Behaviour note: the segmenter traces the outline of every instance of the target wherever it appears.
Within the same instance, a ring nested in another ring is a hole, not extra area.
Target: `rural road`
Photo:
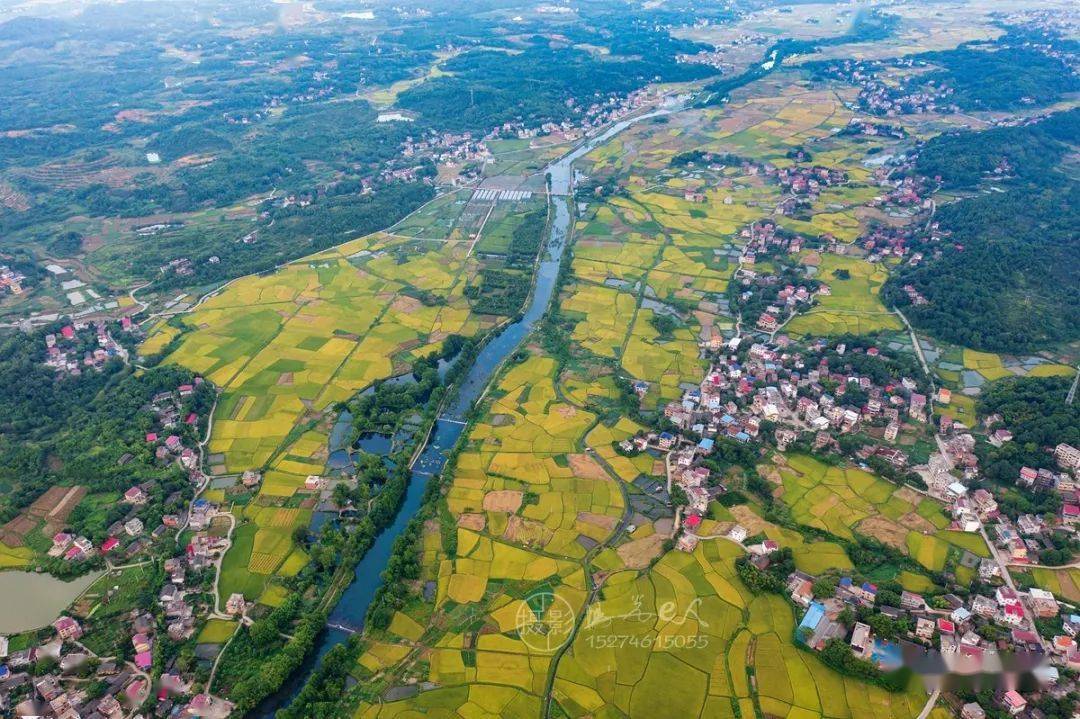
[[[940,687],[929,696],[926,703],[918,715],[917,719],[927,719],[936,704],[941,693]]]

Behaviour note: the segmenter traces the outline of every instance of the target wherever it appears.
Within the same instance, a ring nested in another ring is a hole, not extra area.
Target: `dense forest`
[[[922,78],[954,89],[950,99],[965,110],[1008,110],[1044,106],[1055,102],[1065,95],[1080,89],[1080,81],[1065,62],[1035,49],[1018,44],[1014,46],[1008,36],[986,49],[976,45],[965,45],[950,51],[926,53],[915,57],[941,68]]]
[[[1073,378],[1058,377],[1044,378],[1008,378],[994,383],[979,399],[977,410],[981,419],[996,413],[1002,417],[1000,425],[1013,433],[1014,439],[998,447],[980,444],[979,453],[984,475],[993,481],[1011,485],[1015,483],[1021,467],[1054,468],[1056,464],[1051,451],[1058,443],[1065,443],[1080,447],[1080,404],[1069,405],[1064,402]]]
[[[1075,281],[1080,271],[1080,238],[1075,231],[1080,221],[1080,184],[1059,168],[1077,136],[1080,111],[1069,110],[1026,125],[938,135],[921,148],[915,168],[917,173],[939,178],[945,187],[972,188],[988,177],[995,179],[994,191],[942,206],[935,215],[943,237],[940,243],[925,240],[915,244],[927,257],[925,263],[900,267],[883,288],[884,299],[903,308],[912,323],[942,339],[968,347],[1002,352],[1023,353],[1080,338],[1080,288]],[[910,284],[929,301],[915,306],[903,288]]]
[[[1069,143],[1080,137],[1080,108],[1054,114],[1034,124],[993,128],[983,131],[963,131],[935,136],[920,149],[915,167],[917,174],[932,178],[940,178],[944,188],[972,188],[988,177],[999,180],[1011,177],[1031,181],[1039,181],[1041,177],[1054,171],[1062,158],[1069,152]]]

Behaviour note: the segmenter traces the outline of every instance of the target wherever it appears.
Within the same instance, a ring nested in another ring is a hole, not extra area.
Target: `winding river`
[[[554,215],[545,252],[536,272],[535,286],[524,314],[483,347],[459,386],[449,407],[436,423],[426,445],[412,466],[412,476],[401,508],[392,524],[381,533],[355,570],[355,578],[343,593],[330,615],[327,628],[320,637],[315,649],[302,666],[279,691],[267,698],[248,715],[261,719],[272,717],[277,710],[287,705],[301,689],[318,662],[333,646],[346,640],[350,634],[362,630],[364,618],[381,580],[379,576],[389,560],[393,544],[418,509],[428,480],[439,473],[465,427],[464,420],[469,410],[479,398],[505,359],[512,354],[547,310],[556,284],[572,220],[571,201],[574,161],[637,122],[669,113],[670,109],[662,109],[615,123],[545,168],[550,181],[549,190],[554,208]]]

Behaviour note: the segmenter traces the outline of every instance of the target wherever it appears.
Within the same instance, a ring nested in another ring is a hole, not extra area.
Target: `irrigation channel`
[[[441,471],[449,451],[453,448],[465,427],[464,419],[502,363],[519,345],[546,311],[554,290],[572,220],[571,205],[573,162],[636,122],[669,113],[672,109],[662,109],[615,123],[544,169],[550,178],[550,192],[555,212],[544,254],[537,270],[534,291],[524,314],[483,347],[459,386],[448,409],[437,420],[426,445],[412,467],[412,475],[401,508],[391,525],[382,532],[356,568],[353,581],[345,590],[330,614],[325,631],[321,634],[315,649],[300,668],[279,691],[266,698],[248,715],[262,719],[274,716],[276,711],[288,705],[299,692],[322,657],[334,646],[345,641],[351,633],[361,631],[365,615],[380,583],[380,574],[388,562],[394,542],[419,508],[427,482]]]

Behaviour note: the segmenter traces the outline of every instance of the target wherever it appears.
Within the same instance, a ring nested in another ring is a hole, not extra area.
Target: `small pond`
[[[2,571],[0,575],[0,594],[3,610],[0,614],[0,634],[14,634],[41,628],[56,620],[64,610],[104,573],[100,572],[88,574],[67,583],[48,574],[19,571]]]

